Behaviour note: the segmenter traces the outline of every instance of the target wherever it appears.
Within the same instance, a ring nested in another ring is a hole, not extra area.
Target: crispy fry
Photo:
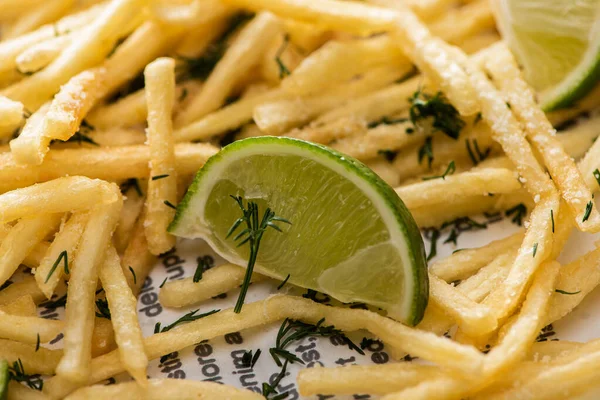
[[[23,295],[12,302],[2,306],[0,306],[0,311],[8,314],[22,316],[37,317],[37,307],[31,295]]]
[[[22,73],[34,73],[40,70],[50,64],[73,39],[74,34],[68,34],[52,38],[36,44],[29,47],[18,55],[15,60],[17,69]]]
[[[21,188],[39,182],[44,182],[64,176],[75,175],[80,175],[107,180],[118,181],[134,178],[149,178],[150,170],[148,165],[150,158],[149,148],[143,145],[133,145],[113,148],[102,148],[51,150],[47,154],[42,164],[38,166],[31,166],[19,165],[15,163],[10,153],[0,153],[0,192]],[[183,143],[175,146],[176,165],[178,173],[185,175],[193,174],[211,156],[217,152],[217,148],[209,144],[201,144]]]
[[[42,214],[38,216],[25,218],[17,222],[0,245],[0,285],[5,283],[13,274],[30,251],[60,224],[61,215],[55,214]]]
[[[62,17],[69,12],[75,2],[74,0],[59,0],[43,4],[43,6],[35,7],[28,9],[26,14],[21,17],[6,30],[6,34],[3,37],[10,39],[24,34],[38,28],[44,24],[51,23]]]
[[[150,252],[156,255],[164,253],[173,247],[176,239],[166,231],[175,214],[175,210],[167,205],[177,203],[177,180],[171,115],[172,115],[175,88],[174,59],[160,58],[148,65],[145,70],[146,96],[148,107],[148,126],[147,135],[150,152],[150,173],[151,177],[148,182],[148,193],[146,201],[145,228]]]
[[[245,269],[236,265],[230,264],[224,264],[213,268],[203,273],[201,281],[194,282],[192,277],[166,283],[161,289],[159,293],[159,299],[161,304],[167,307],[185,307],[200,303],[209,299],[222,293],[226,293],[238,287],[243,281],[245,273]],[[258,282],[264,280],[264,276],[255,273],[252,277],[252,282]]]
[[[13,283],[7,287],[0,291],[0,305],[4,306],[13,302],[23,296],[31,296],[33,300],[37,305],[47,299],[39,288],[33,276],[26,276],[23,280]]]
[[[103,260],[107,246],[118,219],[122,205],[121,195],[117,187],[113,185],[113,192],[118,199],[110,204],[97,206],[92,210],[73,263],[74,267],[70,279],[67,293],[66,316],[66,322],[64,334],[64,355],[57,368],[57,374],[73,381],[80,382],[85,381],[89,374],[89,363],[91,359],[91,339],[94,323],[94,297],[98,276],[98,270]]]
[[[92,357],[97,357],[110,352],[117,348],[114,331],[110,320],[103,318],[95,317],[94,328],[92,335],[92,345],[91,349]]]
[[[128,245],[136,223],[142,212],[145,201],[145,196],[144,194],[146,185],[142,182],[137,184],[139,186],[132,185],[125,193],[123,206],[117,227],[114,234],[113,241],[118,252],[124,251]],[[142,192],[138,193],[138,188]]]
[[[40,288],[49,300],[54,293],[57,286],[63,276],[63,272],[66,273],[64,265],[69,266],[72,262],[82,234],[89,218],[88,213],[74,213],[65,224],[64,223],[54,240],[50,245],[48,249],[35,272],[35,278]]]
[[[18,164],[33,165],[40,165],[43,161],[45,155],[48,149],[51,139],[42,134],[42,129],[46,115],[50,107],[50,103],[47,103],[42,106],[28,118],[21,132],[18,137],[10,141],[11,155]]]
[[[48,397],[39,391],[27,387],[17,382],[11,381],[9,384],[8,396],[7,400],[50,400]]]
[[[53,350],[42,347],[36,350],[36,344],[28,344],[4,339],[0,339],[0,357],[7,360],[10,364],[20,359],[23,364],[24,368],[27,373],[35,374],[52,375],[55,373],[55,369],[62,355],[62,350]]]
[[[24,115],[24,108],[21,103],[11,100],[3,96],[0,96],[0,138],[6,138],[11,136],[21,125]]]
[[[111,319],[115,333],[115,337],[118,347],[121,361],[125,368],[136,380],[143,387],[148,385],[146,374],[148,363],[143,344],[143,335],[136,315],[137,300],[131,291],[121,267],[120,259],[114,247],[110,245],[107,251],[104,263],[100,268],[99,275],[102,285],[105,291],[111,313]]]
[[[156,257],[149,252],[148,245],[145,234],[144,219],[142,214],[136,223],[132,232],[132,236],[122,258],[122,263],[123,271],[126,277],[129,286],[134,294],[137,295],[143,286],[145,281],[156,261]],[[136,279],[132,277],[135,273]],[[134,274],[129,269],[133,270]]]
[[[63,330],[63,322],[35,317],[23,316],[18,316],[0,312],[0,337],[3,338],[36,345],[38,338],[41,343],[47,343],[56,337]]]

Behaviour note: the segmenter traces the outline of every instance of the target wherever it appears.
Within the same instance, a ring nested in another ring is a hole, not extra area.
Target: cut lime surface
[[[538,91],[540,104],[546,111],[569,106],[589,92],[600,79],[600,0],[579,0],[575,1],[555,0],[493,0],[496,20],[504,38],[524,68],[525,79]]]
[[[9,373],[8,364],[6,360],[0,358],[0,400],[6,400],[8,397],[8,391]]]
[[[424,247],[418,228],[411,215],[394,190],[363,164],[326,147],[291,138],[259,137],[235,142],[211,158],[199,172],[180,205],[169,229],[175,235],[188,238],[203,238],[220,254],[230,262],[246,266],[249,253],[248,246],[237,247],[232,238],[226,239],[227,231],[241,215],[240,209],[230,195],[241,196],[247,201],[256,201],[261,216],[268,206],[279,216],[288,219],[293,225],[280,224],[283,232],[268,230],[262,239],[255,270],[282,281],[290,274],[289,283],[326,293],[343,302],[363,302],[385,309],[391,317],[413,325],[421,320],[428,300],[428,285]]]

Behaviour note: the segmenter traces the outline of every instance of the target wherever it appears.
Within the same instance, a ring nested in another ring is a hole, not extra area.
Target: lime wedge
[[[0,400],[6,400],[8,397],[8,393],[9,373],[8,364],[6,360],[0,358]]]
[[[281,224],[283,232],[265,231],[254,270],[282,281],[289,275],[289,283],[325,293],[343,302],[364,302],[386,310],[388,315],[405,323],[414,325],[421,320],[428,300],[428,286],[424,245],[417,226],[408,210],[392,188],[360,162],[322,146],[295,139],[278,137],[257,137],[234,142],[212,157],[199,172],[179,206],[169,231],[178,236],[189,238],[203,238],[224,258],[237,265],[246,265],[249,254],[248,246],[237,247],[233,239],[226,239],[228,230],[241,215],[239,207],[230,196],[238,196],[257,203],[260,217],[268,206],[279,216],[290,221],[293,225]]]
[[[493,0],[495,15],[502,35],[523,67],[526,80],[537,90],[542,108],[547,111],[569,106],[589,92],[600,79],[600,0]]]

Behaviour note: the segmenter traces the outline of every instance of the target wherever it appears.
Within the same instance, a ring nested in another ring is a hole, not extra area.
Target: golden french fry
[[[231,386],[210,382],[201,382],[188,380],[170,379],[153,379],[148,381],[148,388],[145,390],[132,383],[121,383],[114,385],[96,385],[80,389],[68,396],[65,400],[99,400],[109,398],[118,398],[156,400],[161,399],[170,400],[190,399],[194,398],[242,400],[260,400],[265,398],[259,394],[248,390],[235,388]]]
[[[49,300],[52,297],[58,284],[62,279],[63,275],[72,264],[80,239],[89,218],[88,213],[75,213],[69,219],[60,229],[35,271],[35,278],[39,287]]]
[[[21,384],[14,381],[10,381],[7,400],[49,400],[48,397],[41,392],[37,390],[33,389]]]
[[[146,370],[148,365],[148,359],[145,353],[142,333],[136,313],[137,300],[131,291],[121,267],[120,257],[111,244],[107,251],[104,263],[100,268],[99,275],[111,312],[111,318],[119,351],[121,361],[128,372],[136,379],[137,383],[143,386],[147,386]]]
[[[49,234],[57,228],[60,222],[61,215],[57,214],[43,214],[33,217],[23,218],[16,223],[0,245],[0,285],[5,283],[14,273],[30,251]]]
[[[522,187],[517,179],[513,171],[506,169],[496,169],[488,168],[475,171],[470,171],[446,176],[443,178],[429,180],[396,188],[396,192],[402,199],[408,208],[441,206],[449,201],[453,203],[462,198],[479,195],[485,195],[489,193],[497,194],[514,192]]]
[[[224,264],[208,270],[203,273],[201,281],[193,282],[193,276],[179,280],[165,283],[159,293],[159,299],[161,304],[167,307],[184,307],[194,305],[209,299],[220,294],[228,292],[238,287],[242,284],[245,274],[245,268],[232,264]],[[256,273],[252,275],[252,282],[258,282],[267,279],[263,276]]]
[[[172,122],[171,118],[173,107],[175,85],[174,60],[169,58],[160,58],[148,65],[145,70],[146,96],[148,107],[148,126],[147,135],[150,152],[150,178],[148,182],[148,192],[146,201],[145,230],[150,252],[156,255],[164,253],[173,247],[176,239],[166,231],[175,214],[174,205],[177,201],[177,176],[176,172]]]
[[[55,350],[48,349],[41,346],[36,349],[36,344],[28,344],[4,339],[0,339],[0,357],[7,360],[10,363],[20,360],[23,364],[24,368],[27,373],[33,374],[54,375],[56,367],[62,355],[62,350],[59,349]]]
[[[31,296],[34,302],[37,304],[41,303],[46,300],[44,293],[40,290],[33,276],[25,276],[23,280],[13,283],[7,287],[0,291],[0,305],[4,306],[13,302],[23,296]]]
[[[31,166],[19,165],[15,163],[10,153],[0,153],[0,193],[31,185],[37,182],[43,182],[69,175],[81,175],[106,180],[119,181],[131,178],[149,178],[150,170],[148,165],[150,158],[150,152],[147,146],[141,145],[133,145],[110,148],[97,148],[52,150],[48,152],[42,164],[38,166]],[[178,173],[185,175],[193,174],[202,166],[207,159],[219,150],[210,144],[202,144],[183,143],[175,146],[176,165]],[[75,203],[77,199],[71,199],[69,203]],[[4,204],[0,198],[0,204]]]
[[[53,61],[60,53],[72,41],[74,34],[69,34],[52,38],[36,44],[27,48],[17,56],[15,60],[17,69],[22,73],[34,73],[45,67]]]
[[[506,253],[501,253],[487,265],[480,269],[473,275],[469,277],[458,285],[458,290],[462,292],[474,301],[481,301],[503,281],[506,277],[517,256],[520,242],[508,249]],[[523,234],[519,235],[522,242]]]
[[[56,179],[52,181],[16,190],[0,195],[0,222],[9,222],[24,217],[30,217],[34,215],[45,215],[39,213],[62,213],[70,211],[88,209],[97,204],[106,204],[116,202],[120,197],[120,193],[114,184],[95,179],[91,179],[84,177],[74,176]],[[44,205],[44,209],[40,211],[40,205]]]
[[[398,171],[394,168],[388,160],[383,157],[378,157],[380,158],[373,159],[365,163],[366,165],[389,185],[393,187],[399,185],[399,175]]]
[[[600,215],[592,200],[592,195],[574,161],[564,150],[555,136],[556,132],[541,109],[537,106],[534,93],[523,79],[520,71],[513,56],[504,45],[500,44],[495,46],[486,53],[483,63],[486,69],[500,88],[505,98],[509,103],[513,112],[522,123],[528,136],[533,144],[540,152],[545,164],[549,171],[563,198],[569,207],[579,229],[583,231],[596,232],[600,229]]]
[[[226,333],[263,325],[285,318],[295,319],[310,323],[316,323],[324,317],[327,324],[331,324],[344,331],[367,329],[383,341],[400,349],[408,350],[414,355],[450,368],[457,373],[476,376],[483,363],[483,356],[474,348],[454,343],[448,339],[426,332],[405,326],[390,319],[365,310],[351,309],[343,309],[321,305],[306,299],[282,295],[277,295],[264,300],[245,305],[240,314],[235,314],[231,309],[214,314],[166,332],[160,333],[144,339],[147,356],[151,359],[176,351],[205,339],[209,339]],[[122,372],[123,368],[115,351],[94,359],[91,363],[91,374],[86,383],[92,384]],[[55,397],[64,397],[82,385],[70,382],[61,377],[56,377],[49,380],[44,386],[44,392]]]
[[[18,164],[33,165],[40,165],[43,161],[45,155],[48,150],[51,139],[42,135],[42,128],[46,114],[50,108],[50,103],[47,103],[42,106],[27,119],[25,125],[18,137],[10,141],[11,155]]]
[[[488,306],[477,303],[466,296],[457,289],[434,275],[430,274],[429,281],[430,301],[455,320],[459,328],[467,334],[477,336],[493,331],[497,326],[497,320],[491,311]]]
[[[0,311],[0,337],[3,338],[31,344],[42,343],[47,343],[56,337],[63,329],[63,321],[50,320],[36,317],[11,315]]]
[[[8,314],[22,316],[37,317],[37,307],[31,295],[23,295],[12,302],[5,305],[0,306],[0,311]]]
[[[69,12],[73,5],[73,0],[58,0],[44,5],[40,7],[35,7],[28,12],[12,24],[3,37],[7,39],[13,38],[24,34],[38,28],[44,24],[51,23],[62,17]]]
[[[98,269],[102,263],[110,238],[118,220],[122,204],[122,198],[117,187],[113,185],[117,200],[110,204],[96,206],[90,213],[89,219],[81,239],[73,264],[73,270],[70,278],[67,292],[66,315],[66,321],[64,333],[64,355],[57,368],[57,374],[73,381],[80,382],[85,381],[89,374],[89,363],[91,359],[91,339],[94,323],[95,306],[94,301],[98,275]]]
[[[94,328],[92,335],[92,344],[91,353],[94,358],[110,352],[116,349],[117,345],[115,339],[115,334],[110,320],[103,318],[95,317]]]
[[[149,5],[152,15],[162,22],[168,24],[188,25],[194,27],[202,24],[213,16],[209,14],[218,12],[225,15],[230,9],[217,0],[198,1],[194,0],[188,4],[173,4],[173,2],[158,0],[151,0]]]
[[[441,16],[435,19],[428,24],[433,34],[440,37],[450,43],[456,44],[468,37],[472,37],[486,30],[490,30],[495,28],[495,24],[491,8],[489,2],[484,0],[479,0],[447,11]]]
[[[550,340],[533,343],[529,351],[528,359],[535,362],[543,363],[547,363],[551,361],[564,359],[563,358],[567,355],[577,350],[581,350],[585,346],[583,343],[560,340],[561,341],[552,341]],[[551,310],[551,306],[552,298],[547,309]]]
[[[3,96],[0,96],[0,138],[6,138],[11,136],[20,126],[24,116],[24,106],[19,102],[13,101]]]
[[[347,31],[360,34],[367,34],[385,31],[391,27],[397,15],[394,11],[388,9],[366,5],[361,3],[345,3],[332,0],[327,0],[316,3],[312,2],[288,0],[283,1],[269,0],[226,0],[224,3],[255,11],[268,10],[284,18],[289,18],[308,23],[312,23],[335,30]]]
[[[233,11],[230,7],[224,7],[220,1],[216,7],[214,1],[202,2],[202,4],[208,9],[204,9],[202,18],[197,18],[193,28],[183,36],[177,45],[175,53],[183,57],[196,58],[201,56],[214,41],[221,37],[226,30],[230,22]]]
[[[124,251],[128,245],[136,223],[142,212],[145,202],[144,189],[145,185],[139,184],[137,187],[133,186],[125,193],[123,206],[117,227],[114,234],[113,241],[118,252]]]
[[[334,368],[307,368],[299,371],[297,379],[300,395],[309,396],[323,393],[338,394],[368,393],[381,395],[398,391],[416,385],[425,380],[444,376],[438,367],[403,362],[383,365],[351,365]]]
[[[490,263],[503,251],[509,251],[519,247],[523,239],[523,232],[521,231],[515,234],[499,240],[493,241],[486,245],[478,248],[468,249],[464,249],[434,263],[429,268],[429,272],[447,282],[451,282],[457,280],[463,280],[474,274],[483,267]]]
[[[197,120],[222,106],[228,96],[235,85],[248,71],[254,65],[258,62],[261,54],[281,28],[279,20],[268,12],[262,12],[255,17],[240,33],[233,43],[228,49],[221,60],[217,64],[200,92],[176,118],[176,124],[179,128]]]
[[[123,255],[122,262],[123,271],[126,277],[129,286],[134,294],[137,295],[143,286],[146,278],[155,264],[156,258],[149,250],[145,234],[144,221],[143,213],[138,219],[133,229],[129,243]]]

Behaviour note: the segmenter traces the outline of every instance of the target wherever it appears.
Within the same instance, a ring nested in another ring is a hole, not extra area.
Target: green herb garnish
[[[599,169],[595,169],[593,172],[593,175],[597,182],[600,187],[600,171]]]
[[[49,272],[46,278],[44,283],[48,283],[48,282],[50,278],[57,268],[61,261],[64,261],[64,273],[69,275],[68,256],[67,251],[62,251],[59,255],[57,259],[54,263]]]
[[[582,221],[582,222],[586,222],[589,218],[590,215],[592,211],[593,206],[593,202],[591,200],[587,203],[585,211]]]
[[[409,117],[412,124],[416,127],[423,123],[424,120],[431,119],[433,128],[442,132],[453,139],[457,139],[461,131],[465,124],[460,115],[454,106],[448,102],[442,92],[437,92],[434,96],[424,93],[420,88],[408,99],[411,104],[409,111]]]
[[[555,292],[558,293],[565,295],[575,295],[581,293],[581,290],[574,292],[570,292],[559,289],[555,289]]]
[[[514,216],[511,221],[521,227],[523,218],[526,216],[527,212],[527,208],[523,203],[519,203],[519,204],[505,211],[505,215],[508,217],[512,216],[514,213]]]
[[[431,170],[431,166],[434,159],[433,153],[432,142],[432,136],[427,136],[422,146],[419,148],[418,153],[418,158],[419,164],[422,162],[423,158],[427,157],[428,162],[428,166]]]
[[[289,279],[291,275],[289,273],[284,280],[279,284],[281,285],[278,285],[277,290],[279,290],[286,284]]]
[[[111,315],[108,303],[108,301],[104,299],[97,299],[95,302],[97,308],[96,315],[99,318],[104,318],[110,320],[111,320]]]
[[[27,386],[35,390],[41,391],[43,388],[43,381],[39,375],[27,375],[24,370],[23,364],[20,358],[13,363],[12,367],[9,367],[9,371],[10,379],[20,383],[24,382]]]
[[[423,177],[422,180],[427,181],[427,180],[438,179],[440,178],[444,180],[446,176],[451,175],[455,172],[456,169],[454,160],[453,162],[452,160],[448,165],[445,171],[442,175],[427,177]]]
[[[133,277],[133,283],[136,284],[137,284],[137,278],[136,274],[134,270],[130,265],[128,268],[131,273]]]
[[[176,210],[178,208],[170,202],[171,201],[165,200],[162,202],[167,206],[171,208]]]
[[[553,209],[551,209],[550,212],[551,215],[551,219],[552,233],[556,232],[555,231],[555,224],[553,212]]]
[[[244,215],[235,221],[227,233],[227,239],[231,236],[244,221],[246,225],[246,229],[244,229],[233,238],[234,241],[239,241],[237,248],[249,242],[250,250],[250,254],[246,272],[239,296],[234,309],[235,314],[241,312],[250,282],[253,270],[257,257],[263,235],[269,227],[277,231],[283,232],[274,222],[281,222],[291,225],[291,222],[281,217],[276,216],[275,212],[268,207],[259,222],[259,216],[258,205],[252,201],[247,201],[247,208],[244,207],[242,196],[230,196],[238,205]]]
[[[283,38],[283,42],[279,49],[277,51],[275,57],[275,62],[277,63],[279,70],[279,78],[281,79],[291,74],[290,70],[287,68],[281,59],[281,56],[286,49],[289,43],[289,35],[286,33]]]
[[[534,243],[533,248],[533,256],[534,258],[537,252],[538,244],[538,243],[536,243],[538,242]]]
[[[163,179],[170,176],[168,175],[170,174],[162,174],[164,175],[160,175],[154,176],[151,178],[153,181]]]
[[[470,158],[473,164],[476,165],[488,158],[491,152],[491,148],[489,147],[484,150],[486,151],[481,151],[476,138],[472,140],[473,144],[472,147],[470,139],[465,139],[466,148]]]
[[[219,309],[212,310],[208,312],[201,314],[195,315],[199,310],[199,309],[192,311],[187,313],[181,317],[171,324],[161,328],[161,324],[159,321],[155,326],[154,333],[162,332],[166,332],[172,329],[178,325],[183,323],[192,322],[216,313],[220,311]]]
[[[120,185],[120,189],[122,193],[126,193],[130,190],[128,189],[134,188],[138,196],[141,197],[143,196],[143,193],[139,184],[139,183],[138,179],[134,178],[132,178],[127,180]]]

